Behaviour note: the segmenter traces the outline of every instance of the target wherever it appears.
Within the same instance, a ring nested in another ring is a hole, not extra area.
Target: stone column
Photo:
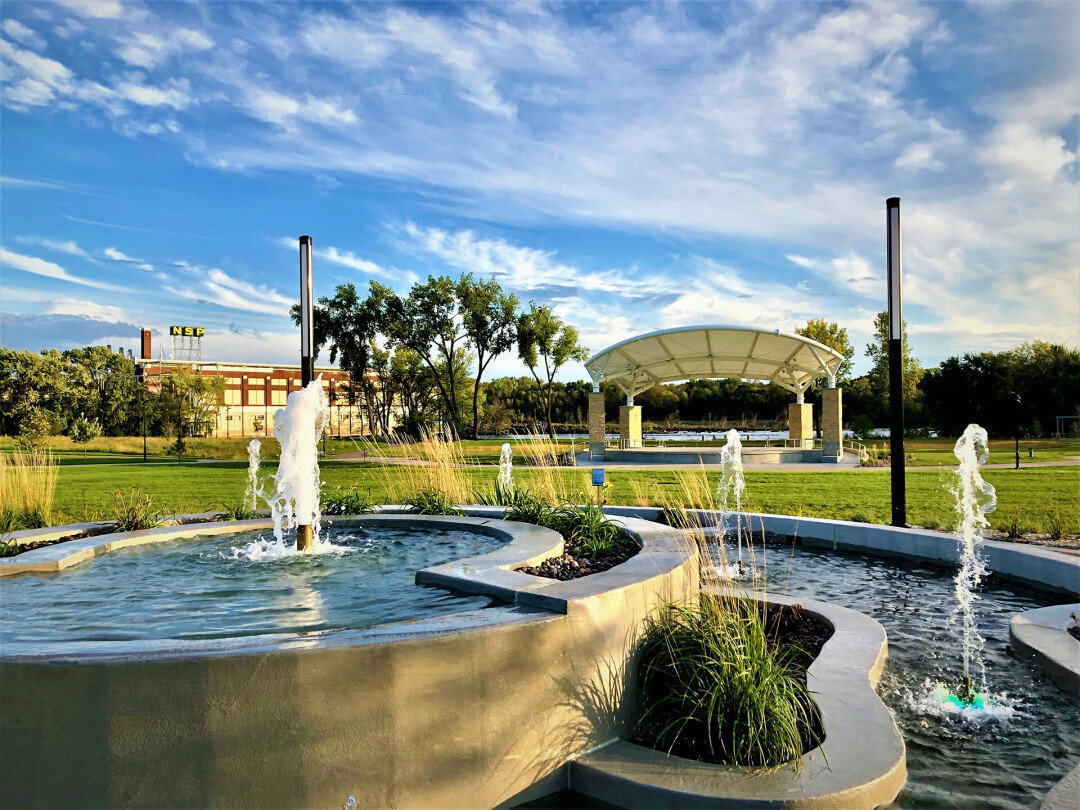
[[[789,437],[793,442],[794,446],[801,448],[813,448],[813,435],[812,404],[793,403],[788,406],[789,422]]]
[[[589,455],[591,460],[605,460],[605,440],[606,426],[604,394],[600,392],[590,392],[588,402]]]
[[[641,417],[642,410],[641,406],[625,405],[620,407],[620,427],[619,431],[620,441],[620,448],[626,449],[642,447],[642,440]]]
[[[823,452],[822,450],[822,462],[834,463],[843,459],[842,404],[841,388],[827,388],[821,390],[822,398],[822,414],[821,419]]]

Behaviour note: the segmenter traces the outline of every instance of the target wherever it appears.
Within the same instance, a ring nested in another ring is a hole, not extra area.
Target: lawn
[[[212,509],[221,503],[239,501],[248,481],[245,463],[202,463],[189,465],[67,466],[60,469],[55,505],[61,519],[72,522],[108,518],[113,491],[140,489],[152,495],[156,504],[168,512],[194,512]],[[826,472],[780,471],[754,471],[746,473],[747,491],[743,507],[748,510],[880,523],[890,520],[890,478],[886,472],[853,470]],[[1015,513],[1028,531],[1046,531],[1050,512],[1060,510],[1070,534],[1080,533],[1080,467],[987,470],[984,477],[997,488],[999,507],[989,518],[993,527],[1004,529]],[[907,476],[908,522],[934,528],[949,528],[954,524],[953,499],[947,488],[953,475],[947,470],[911,470]],[[608,470],[608,502],[618,504],[657,504],[677,474],[670,471]],[[388,500],[384,467],[327,461],[321,468],[325,487],[357,488],[377,503]],[[594,497],[585,470],[566,470],[559,473],[568,478],[566,489]],[[497,470],[490,467],[467,470],[479,490],[491,487]],[[526,487],[534,471],[519,468],[514,479]],[[708,473],[710,489],[715,489],[718,473]]]

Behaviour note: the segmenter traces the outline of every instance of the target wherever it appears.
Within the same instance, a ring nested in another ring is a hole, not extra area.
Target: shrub
[[[222,502],[217,503],[216,506],[221,509],[221,513],[218,517],[222,520],[231,521],[249,520],[257,517],[256,509],[255,511],[244,498],[231,504]]]
[[[504,520],[551,527],[550,524],[554,522],[553,514],[555,510],[553,506],[526,490],[518,490],[514,495],[511,503],[504,514]]]
[[[138,531],[157,527],[162,525],[162,513],[154,507],[152,496],[145,494],[140,490],[132,490],[127,496],[118,490],[113,493],[112,515],[116,530],[120,532]]]
[[[664,605],[647,621],[640,645],[639,696],[643,712],[638,727],[639,735],[657,748],[687,756],[702,755],[715,762],[747,766],[773,767],[800,759],[805,749],[819,742],[815,729],[820,728],[817,710],[805,685],[794,675],[789,664],[794,651],[769,649],[762,609],[745,599],[702,594],[698,602],[690,605]]]
[[[416,514],[433,515],[442,515],[463,516],[464,512],[456,506],[446,494],[438,490],[432,489],[423,489],[414,494],[406,503],[412,513]]]
[[[14,540],[6,540],[0,537],[0,558],[15,556],[19,553],[19,544]]]
[[[1067,535],[1066,520],[1061,505],[1057,504],[1046,512],[1046,530],[1051,540],[1060,541]]]
[[[51,452],[39,450],[25,452],[17,450],[9,455],[0,453],[0,526],[3,531],[39,528],[52,525],[52,509],[58,473],[57,463]]]
[[[1007,521],[1005,529],[1008,539],[1017,539],[1021,537],[1022,531],[1019,513],[1019,509],[1015,509]]]
[[[568,504],[558,508],[551,513],[552,525],[549,526],[562,534],[567,544],[582,555],[589,557],[598,557],[611,553],[623,537],[623,529],[609,520],[600,507],[589,502],[580,507]]]
[[[322,514],[332,516],[372,514],[377,510],[366,494],[361,494],[356,489],[342,490],[339,486],[332,491],[324,491],[321,495],[321,504]]]

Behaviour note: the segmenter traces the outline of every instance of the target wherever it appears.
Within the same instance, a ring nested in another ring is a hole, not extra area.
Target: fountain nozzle
[[[963,702],[971,704],[975,697],[971,679],[969,675],[964,675],[962,678],[962,685],[960,691],[960,696]]]
[[[313,546],[313,531],[311,525],[301,524],[297,526],[296,543],[297,552],[302,552],[311,551]]]

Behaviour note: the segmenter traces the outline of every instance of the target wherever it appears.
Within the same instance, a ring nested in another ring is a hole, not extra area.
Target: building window
[[[271,391],[271,405],[276,406],[286,406],[287,392],[283,390],[277,390],[275,389]]]
[[[260,377],[248,377],[247,379],[249,388],[252,387],[258,387],[262,388],[264,385],[264,378]]]
[[[241,405],[241,391],[237,389],[226,389],[224,393],[224,405]]]
[[[265,401],[264,391],[263,388],[251,389],[249,387],[248,394],[248,405],[256,406],[260,406],[264,405]]]

